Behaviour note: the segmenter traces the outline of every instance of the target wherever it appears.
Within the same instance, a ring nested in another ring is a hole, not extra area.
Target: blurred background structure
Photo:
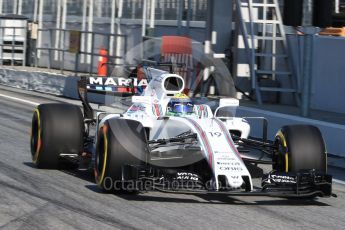
[[[131,49],[144,41],[151,40],[157,43],[152,53],[161,54],[162,36],[183,36],[191,39],[192,53],[186,53],[194,59],[188,65],[188,71],[194,71],[194,81],[206,82],[215,70],[212,66],[198,65],[204,54],[216,59],[220,59],[225,62],[238,90],[237,97],[246,100],[253,100],[260,104],[267,103],[300,106],[303,116],[308,116],[309,108],[340,113],[345,113],[344,94],[343,86],[345,82],[343,75],[344,70],[345,37],[345,0],[219,0],[215,1],[209,0],[0,0],[0,61],[5,65],[18,65],[42,67],[50,69],[97,74],[97,65],[101,50],[106,52],[107,59],[115,65],[126,63],[135,63],[135,57],[129,55]],[[217,93],[217,85],[209,81],[206,94]],[[152,58],[142,53],[140,59]],[[198,78],[198,74],[202,74],[202,79]]]

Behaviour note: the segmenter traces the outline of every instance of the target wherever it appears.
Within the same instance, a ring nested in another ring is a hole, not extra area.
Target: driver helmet
[[[178,94],[177,94],[172,98],[170,100],[167,106],[167,110],[166,115],[169,116],[182,116],[189,115],[193,113],[193,109],[194,105],[192,101],[187,95],[180,93]]]

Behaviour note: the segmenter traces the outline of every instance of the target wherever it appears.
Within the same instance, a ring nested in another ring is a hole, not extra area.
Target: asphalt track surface
[[[152,192],[136,195],[123,195],[103,194],[95,184],[92,172],[83,171],[43,170],[37,169],[32,165],[29,146],[29,133],[34,104],[63,100],[52,96],[15,90],[15,91],[0,87],[0,228],[5,229],[345,229],[345,186],[340,184],[334,184],[334,192],[339,197],[335,198],[321,198],[309,201],[297,200],[290,200],[265,197],[228,197],[221,195],[204,196],[173,194]],[[2,95],[28,100],[35,103],[22,102]]]

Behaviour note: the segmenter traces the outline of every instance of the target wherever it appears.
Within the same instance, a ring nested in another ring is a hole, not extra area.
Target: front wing
[[[123,177],[127,180],[126,184],[129,181],[135,181],[137,190],[142,191],[157,191],[173,193],[196,194],[222,194],[230,196],[264,196],[288,198],[326,197],[335,196],[332,192],[332,176],[324,173],[313,170],[303,171],[297,173],[273,172],[266,174],[262,177],[262,187],[255,187],[251,191],[249,186],[244,183],[241,189],[231,189],[225,185],[216,190],[212,185],[212,183],[208,183],[203,180],[200,175],[193,172],[177,171],[174,177],[171,173],[165,174],[163,169],[159,175],[152,175],[153,170],[142,167],[131,166],[127,165],[123,171],[126,175]]]

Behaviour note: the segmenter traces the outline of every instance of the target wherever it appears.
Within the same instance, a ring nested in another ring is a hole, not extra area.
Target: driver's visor
[[[176,113],[193,113],[193,104],[189,103],[178,103],[174,104],[173,108],[173,112]]]

